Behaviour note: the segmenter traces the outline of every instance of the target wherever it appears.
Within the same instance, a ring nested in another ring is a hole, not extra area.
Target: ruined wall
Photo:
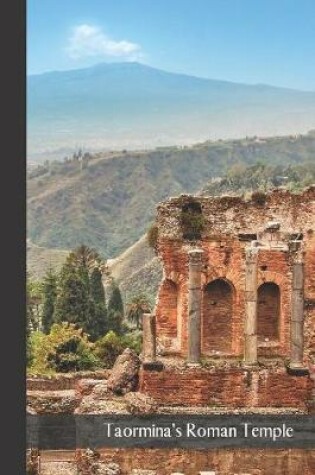
[[[313,475],[315,471],[315,450],[292,449],[288,450],[228,449],[202,450],[166,449],[134,448],[136,449],[104,449],[99,452],[97,472],[89,468],[89,464],[83,464],[84,452],[79,450],[75,453],[61,454],[51,452],[47,454],[42,452],[40,457],[42,461],[41,466],[47,468],[51,474],[56,473],[60,474],[60,461],[69,460],[68,465],[72,469],[65,473],[88,475],[95,473],[119,473],[123,475],[137,475],[170,475],[176,473],[181,473],[185,475],[196,475],[201,472],[212,472],[216,475],[298,475]]]
[[[154,398],[160,404],[171,405],[203,406],[237,408],[278,407],[298,408],[306,412],[311,399],[312,389],[312,380],[308,377],[288,375],[285,368],[251,369],[229,367],[223,368],[182,368],[167,367],[159,372],[142,369],[140,375],[140,391],[145,393]]]
[[[248,200],[236,197],[202,197],[180,196],[159,204],[157,212],[158,236],[158,253],[163,263],[164,275],[155,309],[157,336],[160,354],[189,363],[180,368],[169,364],[166,357],[164,368],[157,371],[141,368],[140,390],[152,396],[161,404],[226,406],[230,408],[245,407],[289,407],[307,410],[311,394],[312,383],[308,371],[315,359],[315,186],[295,195],[279,189],[268,195],[255,194]],[[189,309],[190,296],[194,289],[189,285],[192,248],[201,256],[201,262],[193,271],[201,274],[201,298],[197,292],[193,301],[200,298],[200,310]],[[193,315],[200,320],[200,348],[199,367],[190,368],[189,349],[193,338],[195,345],[199,330],[187,331]],[[170,304],[175,297],[168,290],[168,280],[174,282],[172,289],[177,289],[177,306]],[[198,210],[197,216],[192,211],[183,219],[191,201]],[[193,224],[190,230],[184,229],[190,219]],[[215,361],[225,362],[220,368]],[[197,232],[193,241],[194,228]],[[177,321],[177,331],[173,328]]]
[[[301,475],[313,475],[315,471],[315,451],[300,450],[296,449],[286,450],[225,449],[211,450],[199,450],[169,449],[131,449],[123,451],[112,451],[112,460],[121,465],[123,475],[131,474],[131,469],[156,470],[156,475],[168,475],[179,472],[185,475],[196,475],[201,471],[214,471],[216,475],[233,475],[237,474],[256,475]],[[104,451],[101,458],[109,460],[110,451]]]
[[[164,279],[161,285],[156,309],[157,333],[161,346],[175,354],[187,355],[188,282],[188,250],[196,246],[203,250],[202,273],[202,317],[201,326],[202,356],[227,355],[243,357],[244,351],[245,279],[246,268],[245,257],[246,250],[253,242],[259,248],[258,257],[258,287],[266,283],[276,284],[279,289],[279,302],[277,315],[271,314],[274,303],[273,299],[261,304],[258,331],[258,355],[263,358],[272,356],[286,358],[290,357],[290,340],[292,304],[293,265],[297,258],[304,262],[304,288],[305,310],[304,358],[307,365],[310,354],[314,353],[315,263],[315,235],[314,231],[315,201],[315,187],[311,187],[301,194],[295,195],[283,190],[277,190],[268,195],[255,197],[247,201],[237,197],[194,197],[184,196],[173,198],[159,205],[157,212],[157,223],[159,228],[158,251],[163,263],[164,271]],[[181,216],[183,206],[192,199],[200,202],[203,222],[201,238],[193,241],[184,238]],[[223,279],[231,288],[231,300],[208,295],[209,286],[215,279]],[[167,279],[175,283],[181,304],[175,313],[175,307],[169,305],[171,297],[166,288]],[[177,320],[177,331],[173,327]],[[275,222],[278,226],[272,227]]]
[[[28,377],[26,381],[26,385],[27,391],[53,391],[72,390],[76,389],[78,382],[83,379],[103,380],[108,378],[111,370],[104,369],[99,371],[88,371],[73,373],[63,374],[59,374],[48,376],[44,376],[42,375],[38,376]]]

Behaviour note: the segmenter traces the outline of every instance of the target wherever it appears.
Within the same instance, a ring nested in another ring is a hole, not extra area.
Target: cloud
[[[141,55],[141,47],[137,44],[124,40],[116,41],[110,38],[98,27],[85,24],[81,24],[73,29],[67,48],[68,55],[73,59],[80,59],[90,57],[122,57],[131,60],[138,59]]]

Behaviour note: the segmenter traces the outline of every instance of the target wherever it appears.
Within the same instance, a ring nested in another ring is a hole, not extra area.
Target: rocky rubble
[[[78,475],[91,475],[89,474],[97,475],[121,475],[121,470],[119,464],[112,462],[106,462],[100,461],[100,455],[98,452],[88,449],[82,452],[78,462]]]
[[[29,391],[27,394],[27,402],[28,412],[33,414],[35,413],[39,414],[58,413],[64,413],[68,414],[73,413],[76,407],[80,404],[80,400],[72,389],[67,391]]]
[[[140,367],[140,361],[139,357],[134,350],[128,348],[120,355],[119,355],[114,365],[110,376],[107,381],[107,388],[111,391],[116,394],[124,394],[130,391],[135,391],[138,386],[138,374]]]
[[[134,415],[141,414],[151,414],[157,412],[158,407],[156,401],[152,398],[144,394],[137,392],[130,392],[125,395],[124,398],[128,412]]]

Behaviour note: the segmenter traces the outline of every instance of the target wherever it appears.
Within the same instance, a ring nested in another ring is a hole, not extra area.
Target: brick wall
[[[230,408],[247,407],[288,407],[306,409],[307,403],[311,397],[312,382],[309,376],[292,376],[288,374],[285,368],[247,370],[243,368],[180,368],[166,367],[163,371],[158,372],[141,369],[140,378],[140,391],[156,399],[160,404],[171,405],[198,405],[225,406]]]
[[[176,283],[169,279],[165,279],[160,288],[159,294],[164,303],[163,307],[159,315],[157,330],[159,334],[163,328],[163,335],[167,337],[176,338],[177,336],[177,322],[178,300],[178,287]]]
[[[279,287],[279,301],[271,291],[261,296],[259,308],[258,331],[261,337],[258,352],[259,357],[281,357],[285,359],[290,357],[292,274],[292,266],[297,254],[289,245],[290,240],[302,237],[300,252],[305,271],[304,287],[305,301],[308,306],[305,310],[305,363],[308,364],[309,355],[315,352],[312,333],[313,317],[307,322],[315,303],[315,233],[314,226],[315,204],[315,187],[311,187],[303,193],[295,195],[285,191],[276,191],[266,196],[265,204],[236,197],[195,197],[200,203],[205,223],[201,240],[192,243],[184,239],[180,224],[180,213],[189,197],[185,196],[171,199],[158,205],[157,222],[159,228],[158,251],[163,263],[165,280],[161,285],[156,308],[157,330],[158,338],[177,336],[177,342],[173,346],[174,353],[180,353],[184,358],[187,354],[188,288],[188,250],[196,246],[203,249],[202,276],[202,353],[204,357],[218,352],[222,355],[233,355],[241,358],[244,353],[245,291],[245,250],[256,236],[260,244],[258,259],[258,287],[267,283],[273,283]],[[233,290],[233,299],[224,299],[219,295],[209,296],[209,289],[218,278],[229,282]],[[178,291],[177,310],[177,332],[175,328],[174,306],[172,302],[172,291],[167,283],[168,279],[176,283]],[[277,221],[280,229],[273,230],[268,228],[268,223]]]
[[[222,279],[217,279],[206,286],[204,290],[203,303],[202,338],[202,352],[205,353],[216,351],[227,353],[231,352],[232,338],[232,326],[233,304],[233,291],[230,285]]]
[[[263,340],[279,340],[279,328],[280,306],[280,290],[276,283],[263,283],[258,289],[257,322],[257,327],[258,339]]]
[[[156,470],[156,475],[168,475],[178,472],[187,475],[196,475],[201,471],[214,471],[216,475],[233,475],[237,474],[256,475],[301,475],[313,475],[315,471],[315,451],[299,449],[268,450],[264,449],[222,449],[208,450],[162,449],[138,448],[136,449],[104,449],[100,451],[100,461],[112,462],[120,465],[122,475],[129,475],[132,470]]]

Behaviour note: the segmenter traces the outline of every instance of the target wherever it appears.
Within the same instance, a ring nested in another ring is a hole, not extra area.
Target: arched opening
[[[279,339],[279,328],[280,306],[280,290],[277,284],[270,282],[268,282],[261,285],[258,289],[257,327],[258,341],[273,341]]]
[[[232,334],[233,297],[233,289],[229,283],[222,279],[217,279],[207,285],[204,290],[203,301],[202,335],[202,349],[203,353],[212,353],[213,351],[217,351],[225,353],[231,352]]]
[[[159,327],[163,336],[174,338],[178,337],[177,336],[177,320],[178,298],[178,287],[175,282],[167,278],[163,283],[159,295],[159,299],[162,309],[161,314],[159,317]]]

